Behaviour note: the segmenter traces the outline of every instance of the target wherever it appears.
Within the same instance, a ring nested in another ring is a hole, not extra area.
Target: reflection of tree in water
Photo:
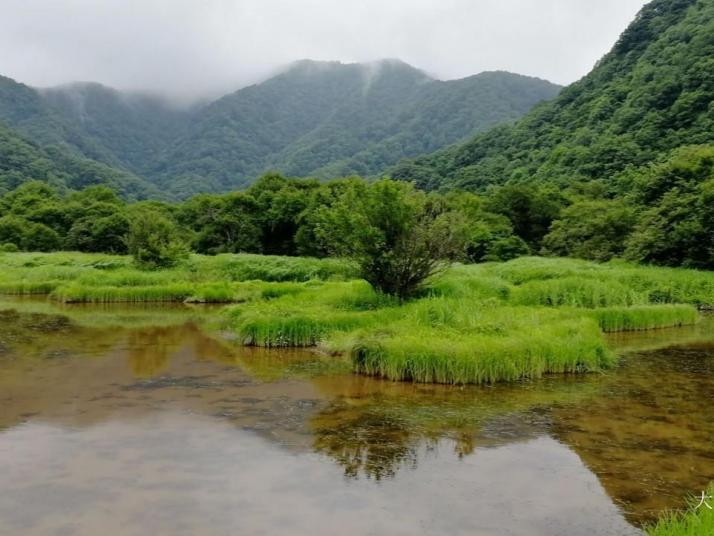
[[[316,450],[327,454],[336,460],[344,469],[346,476],[355,477],[362,473],[377,480],[387,477],[393,477],[401,466],[407,465],[413,467],[417,466],[417,454],[413,436],[400,420],[384,414],[371,408],[366,411],[339,405],[333,405],[313,421],[316,436],[314,446]]]
[[[459,430],[454,428],[454,423],[446,419],[442,428],[438,430],[421,425],[403,413],[408,407],[381,397],[376,397],[368,403],[353,405],[341,398],[312,419],[311,423],[315,437],[314,450],[328,455],[344,468],[347,477],[358,477],[361,473],[376,480],[393,477],[402,468],[417,468],[420,447],[434,448],[441,438],[450,438],[454,443],[455,453],[460,457],[473,452],[475,427]]]
[[[478,447],[485,448],[529,440],[548,432],[549,423],[548,412],[553,405],[565,402],[569,404],[590,399],[599,392],[598,382],[584,382],[579,378],[554,378],[518,384],[502,384],[486,387],[460,387],[390,382],[352,375],[315,379],[313,384],[333,401],[328,407],[312,417],[310,423],[316,451],[329,455],[344,469],[347,476],[355,477],[360,474],[377,479],[390,477],[403,468],[413,467],[432,450],[448,446],[459,459],[473,454]]]

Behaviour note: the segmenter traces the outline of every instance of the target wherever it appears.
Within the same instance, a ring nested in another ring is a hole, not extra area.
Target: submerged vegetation
[[[169,268],[142,271],[127,256],[71,253],[0,253],[0,293],[12,295],[46,295],[60,303],[156,302],[227,303],[223,319],[242,345],[272,347],[316,347],[325,353],[348,355],[356,372],[397,380],[445,383],[481,383],[539,377],[548,373],[573,373],[604,370],[616,361],[603,336],[603,332],[649,329],[697,323],[697,309],[714,306],[714,274],[692,270],[642,267],[619,262],[601,264],[569,259],[521,258],[507,262],[454,266],[431,278],[416,297],[406,301],[377,291],[366,280],[358,279],[359,265],[347,260],[224,254],[211,257],[192,255]]]

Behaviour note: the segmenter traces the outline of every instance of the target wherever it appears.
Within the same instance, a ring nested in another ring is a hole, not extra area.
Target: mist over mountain
[[[166,197],[184,197],[201,191],[218,192],[245,186],[267,170],[279,170],[289,175],[328,178],[357,174],[373,176],[402,158],[433,151],[499,124],[519,118],[535,104],[555,96],[560,87],[542,80],[503,72],[489,72],[454,81],[440,81],[397,59],[362,64],[349,64],[303,60],[262,83],[246,87],[207,104],[186,109],[173,106],[168,100],[154,95],[120,92],[95,83],[80,83],[38,90],[4,77],[0,81],[0,121],[40,147],[53,147],[74,157],[88,159],[116,168],[135,182],[158,186]]]

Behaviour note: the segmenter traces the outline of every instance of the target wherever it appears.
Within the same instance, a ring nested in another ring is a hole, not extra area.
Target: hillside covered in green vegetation
[[[82,156],[62,146],[54,146],[42,147],[4,125],[0,121],[0,195],[33,180],[42,181],[61,190],[80,190],[91,185],[102,185],[110,188],[127,199],[162,197],[154,186],[130,173]]]
[[[430,152],[502,123],[518,119],[536,103],[555,96],[560,87],[545,81],[504,72],[489,72],[454,81],[437,81],[418,69],[393,59],[369,64],[300,61],[282,73],[259,84],[242,89],[206,105],[181,109],[153,95],[121,92],[96,84],[80,83],[39,90],[0,76],[0,121],[27,140],[45,149],[51,148],[65,156],[92,160],[120,170],[116,173],[160,187],[148,195],[167,198],[182,198],[197,192],[220,192],[247,186],[266,170],[278,170],[293,176],[339,177],[353,175],[373,176],[402,158]],[[27,176],[18,171],[24,178],[44,180],[44,176]]]
[[[564,89],[556,99],[538,106],[517,123],[496,128],[465,143],[434,154],[401,163],[391,173],[396,178],[415,181],[425,188],[455,187],[476,190],[508,181],[550,183],[564,188],[585,181],[605,180],[608,189],[617,190],[617,178],[631,168],[648,164],[683,145],[712,143],[714,139],[714,5],[709,0],[654,0],[645,6],[608,54],[601,59],[590,74]]]

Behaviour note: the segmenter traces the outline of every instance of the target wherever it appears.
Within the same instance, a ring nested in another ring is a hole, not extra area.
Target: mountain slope
[[[192,182],[208,179],[214,189],[223,189],[245,185],[265,170],[274,169],[290,175],[332,177],[354,174],[376,174],[402,157],[429,151],[460,140],[500,122],[513,120],[521,116],[536,103],[554,96],[560,88],[542,80],[505,73],[486,73],[454,82],[441,82],[402,62],[386,60],[372,64],[348,64],[302,61],[287,71],[261,84],[240,90],[209,105],[186,136],[168,151],[156,170],[165,185],[177,180],[189,188]]]
[[[81,157],[59,146],[42,147],[26,139],[17,132],[0,122],[0,195],[30,180],[41,180],[61,188],[80,189],[91,185],[100,184],[109,186],[128,199],[138,199],[152,197],[161,197],[160,191],[141,179],[126,172],[112,168],[99,162]]]
[[[147,94],[122,92],[94,83],[75,83],[39,91],[47,104],[70,130],[82,133],[93,141],[102,151],[94,157],[114,166],[123,167],[137,174],[146,174],[165,147],[185,131],[193,112],[176,108],[161,98]]]
[[[446,146],[488,129],[499,123],[514,121],[519,118],[536,103],[554,97],[558,88],[549,82],[505,72],[486,72],[459,80],[447,81],[431,80],[416,87],[411,99],[403,98],[397,103],[398,111],[389,115],[383,134],[363,148],[360,140],[370,136],[371,125],[364,125],[363,135],[345,153],[346,159],[326,163],[309,173],[322,177],[332,177],[356,174],[367,176],[377,174],[403,157],[427,153]],[[311,134],[312,150],[320,146],[323,129]],[[280,169],[286,168],[288,173],[299,174],[300,169],[291,170],[285,161],[278,159],[276,165]],[[332,128],[339,132],[345,125],[332,123]]]
[[[200,192],[218,192],[243,187],[268,170],[279,170],[289,175],[328,178],[357,174],[374,176],[403,157],[426,153],[465,139],[496,124],[518,119],[537,102],[554,97],[560,88],[546,81],[503,72],[490,72],[455,81],[441,82],[398,60],[385,60],[368,64],[347,64],[304,60],[264,82],[234,92],[207,105],[187,110],[176,109],[159,97],[121,92],[93,83],[80,83],[39,90],[0,76],[0,121],[43,149],[51,147],[69,157],[95,161],[116,169],[118,174],[139,176],[158,187],[166,196],[181,198]]]
[[[613,177],[631,166],[642,165],[681,145],[713,142],[714,137],[714,4],[711,0],[655,0],[644,7],[613,48],[586,77],[566,88],[553,101],[539,105],[516,124],[497,128],[466,143],[414,160],[402,162],[391,170],[392,177],[415,181],[425,188],[456,187],[479,190],[491,184],[508,181],[549,181],[564,185],[573,181]]]

